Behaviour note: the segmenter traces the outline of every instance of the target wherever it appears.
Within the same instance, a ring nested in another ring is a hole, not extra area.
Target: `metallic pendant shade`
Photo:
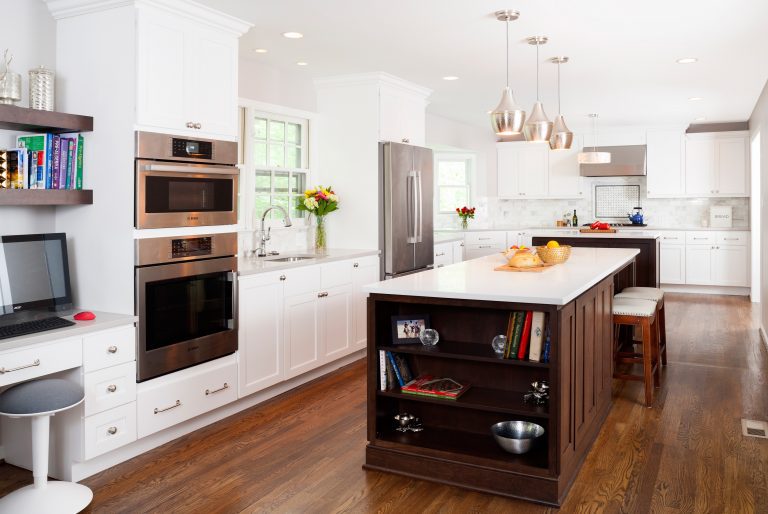
[[[543,36],[536,36],[528,38],[528,44],[536,46],[536,72],[537,76],[536,85],[537,94],[535,103],[530,116],[524,126],[524,134],[527,141],[549,141],[552,135],[553,128],[553,124],[547,117],[544,111],[543,106],[539,96],[539,46],[547,43],[548,38]]]
[[[550,139],[550,149],[555,150],[571,149],[573,140],[573,134],[567,126],[561,113],[560,90],[560,64],[568,62],[569,58],[564,56],[551,58],[551,62],[558,64],[557,70],[558,84],[557,90],[558,94],[558,116],[555,118],[552,135]]]
[[[589,114],[588,116],[593,119],[593,144],[592,151],[586,151],[583,149],[578,155],[578,160],[579,164],[609,164],[611,161],[611,152],[597,152],[597,134],[596,121],[599,114]]]
[[[504,136],[514,135],[518,134],[522,131],[525,120],[526,113],[515,104],[513,93],[509,85],[509,21],[515,21],[519,16],[519,12],[512,10],[502,10],[495,13],[497,20],[505,22],[506,28],[506,86],[503,91],[501,100],[497,107],[490,113],[492,126],[494,131],[497,135]]]

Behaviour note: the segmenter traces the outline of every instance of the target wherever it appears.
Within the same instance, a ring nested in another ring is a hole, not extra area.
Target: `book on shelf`
[[[543,347],[545,324],[545,312],[533,312],[530,335],[530,342],[529,355],[528,359],[531,361],[538,362],[541,360],[541,355]]]
[[[504,358],[507,359],[510,357],[511,342],[512,338],[512,333],[514,326],[515,320],[518,312],[511,312],[509,318],[507,328],[505,334],[507,339],[504,350]]]
[[[520,343],[518,352],[517,357],[520,360],[525,360],[528,348],[531,331],[532,319],[533,311],[526,311],[525,315]]]
[[[385,391],[387,388],[387,378],[386,374],[387,372],[386,367],[387,359],[386,354],[384,350],[379,350],[379,387],[381,391]]]
[[[70,133],[68,134],[30,134],[17,136],[17,148],[3,151],[5,153],[14,152],[15,162],[19,164],[17,172],[13,173],[13,181],[8,176],[8,181],[0,187],[16,189],[58,189],[63,190],[82,189],[84,139],[80,133]]]
[[[510,346],[509,359],[517,359],[521,340],[523,327],[525,320],[525,312],[517,312],[514,319],[514,326],[512,332],[512,336],[510,340]]]
[[[451,399],[456,399],[469,389],[470,384],[460,382],[451,378],[442,378],[427,374],[420,376],[409,382],[400,389],[402,393],[438,398]]]

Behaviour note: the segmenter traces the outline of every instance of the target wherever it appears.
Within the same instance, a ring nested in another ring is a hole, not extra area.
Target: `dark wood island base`
[[[557,506],[563,501],[611,407],[612,363],[612,303],[615,276],[619,269],[565,305],[550,305],[382,294],[372,293],[368,300],[367,422],[368,438],[364,468]],[[544,311],[551,336],[551,362],[544,363],[498,358],[489,344],[495,335],[504,333],[511,311]],[[382,350],[404,354],[414,375],[426,373],[470,382],[471,388],[455,401],[403,394],[398,390],[380,391],[379,354]],[[532,421],[544,427],[545,431],[527,454],[517,455],[505,452],[495,441],[490,431],[491,424],[508,420]],[[391,316],[429,314],[432,328],[439,330],[441,340],[435,348],[425,348],[421,344],[393,346],[391,342]],[[550,383],[549,405],[539,407],[524,403],[523,396],[532,381],[544,379]],[[394,415],[407,412],[421,419],[425,430],[416,433],[396,431]]]

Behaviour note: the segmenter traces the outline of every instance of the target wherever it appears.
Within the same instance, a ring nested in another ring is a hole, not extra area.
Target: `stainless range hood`
[[[611,162],[606,164],[580,164],[580,175],[590,177],[623,176],[646,176],[646,145],[632,145],[630,146],[611,146],[597,147],[596,151],[601,152],[609,152],[611,155]],[[586,147],[584,151],[592,151],[592,147]]]

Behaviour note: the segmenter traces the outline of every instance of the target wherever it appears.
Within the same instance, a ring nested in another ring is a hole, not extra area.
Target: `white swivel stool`
[[[657,302],[657,334],[659,341],[661,361],[662,366],[667,364],[667,346],[665,320],[664,292],[661,288],[645,287],[629,287],[624,289],[615,296],[619,298],[632,298]]]
[[[14,418],[31,417],[33,484],[14,491],[0,499],[0,513],[77,513],[89,505],[93,497],[92,491],[84,485],[63,481],[48,481],[49,437],[50,417],[58,412],[74,407],[83,401],[84,395],[82,387],[69,381],[60,379],[39,379],[15,385],[0,394],[0,414]]]

